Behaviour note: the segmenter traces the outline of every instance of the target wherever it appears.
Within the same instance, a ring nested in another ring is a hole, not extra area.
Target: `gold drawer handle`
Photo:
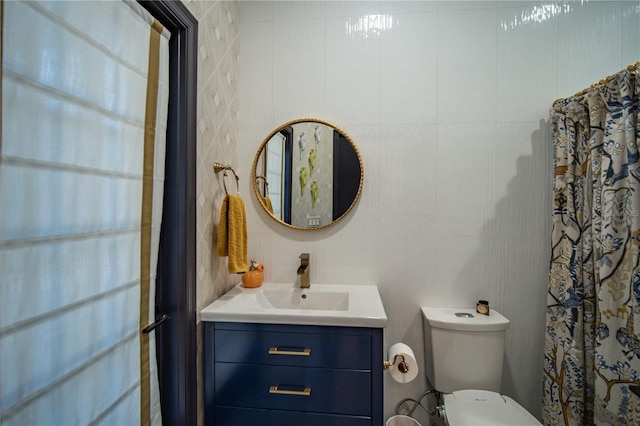
[[[300,391],[292,390],[282,390],[278,389],[278,385],[271,385],[269,391],[270,394],[295,395],[300,396],[310,396],[311,392],[311,387],[305,387],[304,390]]]
[[[268,352],[269,355],[283,355],[304,356],[310,356],[311,352],[311,348],[305,348],[301,351],[297,351],[281,350],[280,351],[278,347],[271,347]]]

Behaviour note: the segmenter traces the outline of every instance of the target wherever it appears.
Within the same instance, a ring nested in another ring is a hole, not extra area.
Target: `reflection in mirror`
[[[274,219],[291,228],[307,230],[327,227],[345,217],[355,204],[362,188],[363,174],[362,163],[357,149],[349,137],[340,129],[328,122],[316,119],[302,119],[288,122],[271,132],[262,143],[255,156],[252,172],[254,191],[261,205]]]

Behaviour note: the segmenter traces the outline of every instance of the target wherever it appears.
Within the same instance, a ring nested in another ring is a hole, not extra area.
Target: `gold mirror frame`
[[[339,222],[349,214],[356,204],[359,199],[362,190],[364,177],[364,170],[361,156],[353,140],[339,127],[327,121],[314,118],[302,118],[287,122],[273,130],[262,142],[258,148],[253,162],[251,174],[251,179],[254,195],[263,209],[269,216],[273,220],[291,229],[306,231],[313,231],[327,228]],[[357,157],[360,174],[358,189],[349,206],[339,217],[324,225],[307,227],[297,226],[286,222],[275,216],[268,208],[259,188],[258,179],[263,179],[266,183],[266,178],[262,176],[257,176],[257,168],[263,152],[266,148],[268,143],[275,135],[288,128],[300,123],[317,123],[329,127],[340,134],[350,145]]]

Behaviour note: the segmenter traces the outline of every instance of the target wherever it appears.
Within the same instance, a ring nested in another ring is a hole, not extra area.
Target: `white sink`
[[[274,290],[268,289],[258,293],[258,300],[265,308],[286,309],[311,310],[346,311],[349,307],[349,294],[347,291],[337,292],[325,291],[313,292],[308,290],[304,292],[302,289]]]
[[[241,283],[201,311],[201,320],[206,321],[294,324],[366,327],[386,327],[387,319],[377,287],[365,285],[312,284],[310,289],[301,289],[291,284],[265,283],[261,287],[253,289],[245,288]]]

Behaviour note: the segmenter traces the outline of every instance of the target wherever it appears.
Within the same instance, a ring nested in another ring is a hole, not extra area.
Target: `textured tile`
[[[331,111],[344,122],[355,124],[368,124],[379,121],[380,113],[380,37],[374,34],[370,35],[359,31],[350,32],[349,27],[345,27],[345,19],[335,18],[327,21],[326,69],[325,80],[326,78],[325,106],[327,110]],[[358,107],[354,108],[355,103]]]
[[[239,81],[243,82],[239,87],[240,105],[239,116],[244,126],[266,125],[273,128],[277,126],[272,119],[273,97],[273,84],[274,62],[276,58],[273,51],[273,24],[269,22],[260,22],[255,24],[243,26],[239,36],[241,50],[239,62],[240,70]]]
[[[213,163],[217,161],[237,167],[237,157],[236,150],[238,127],[237,121],[239,80],[238,54],[239,50],[238,26],[240,18],[237,2],[202,2],[190,1],[185,4],[199,21],[198,52],[198,96],[196,132],[197,136],[197,159],[196,190],[197,203],[196,282],[196,304],[199,311],[229,289],[236,279],[227,273],[226,258],[219,258],[215,253],[216,236],[221,204],[224,194],[221,178],[213,173]],[[198,423],[203,424],[204,420],[202,386],[202,330],[198,326]]]
[[[640,3],[636,1],[622,3],[622,10],[622,67],[640,60],[640,46],[637,42],[640,38]]]
[[[267,21],[273,21],[273,14],[274,2],[268,1],[243,1],[245,0],[239,2],[239,11],[240,23],[251,23]]]
[[[437,121],[438,71],[438,63],[434,59],[438,52],[437,13],[418,13],[400,15],[390,14],[384,15],[388,28],[381,38],[381,122],[390,124],[399,123],[433,123]]]
[[[493,216],[495,203],[506,193],[506,183],[496,179],[496,174],[499,170],[499,159],[494,156],[496,140],[496,127],[494,123],[482,124],[440,124],[438,130],[437,171],[437,224],[440,235],[476,237],[485,234],[484,226]]]
[[[622,26],[620,22],[621,2],[571,2],[570,7],[566,12],[558,16],[559,27],[557,40],[558,48],[558,88],[563,92],[557,97],[567,97],[607,76],[617,72],[623,67],[620,47],[622,40]],[[597,52],[597,60],[594,60],[594,52]],[[619,47],[611,48],[612,44]]]
[[[500,26],[497,32],[497,120],[501,122],[522,121],[535,121],[547,118],[549,103],[557,93],[558,45],[557,41],[558,31],[558,23],[556,19],[532,19],[540,13],[536,8],[523,3],[520,7],[498,8],[498,22]],[[538,39],[539,43],[528,43],[528,40]]]
[[[317,111],[323,110],[325,102],[325,78],[326,72],[325,59],[326,55],[325,40],[325,27],[324,22],[309,21],[293,21],[283,25],[275,25],[273,29],[273,44],[279,46],[279,54],[273,59],[273,94],[280,94],[291,93],[285,98],[278,96],[274,96],[273,109],[274,116],[284,121],[302,116],[315,115]],[[290,93],[292,87],[297,89]]]
[[[438,14],[438,121],[443,122],[481,122],[494,121],[496,117],[496,11],[492,9],[479,9],[475,10],[463,10],[452,12],[442,12]]]
[[[319,16],[325,16],[328,5],[328,2],[324,1],[306,1],[302,2],[280,1],[273,1],[273,15],[274,21],[295,21],[313,19]]]

